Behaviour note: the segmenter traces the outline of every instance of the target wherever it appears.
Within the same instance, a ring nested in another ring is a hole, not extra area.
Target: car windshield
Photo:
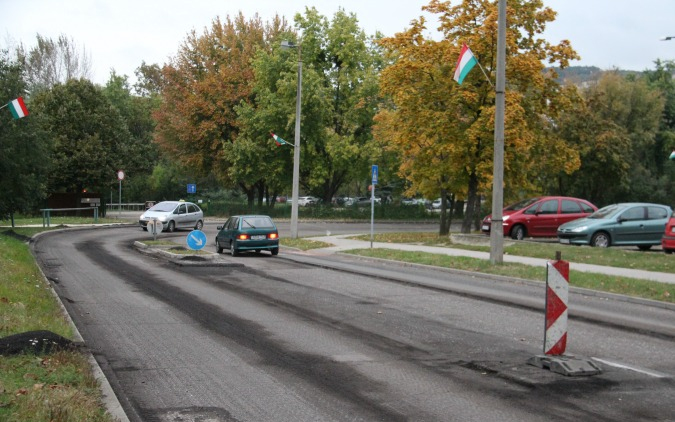
[[[264,217],[250,217],[248,218],[244,218],[242,222],[242,227],[245,228],[249,227],[250,228],[274,228],[274,225],[270,218]]]
[[[506,211],[517,211],[527,207],[536,202],[541,198],[535,197],[537,198],[532,198],[521,201],[516,203],[509,206],[504,209]]]
[[[610,218],[617,213],[621,209],[619,206],[615,205],[611,205],[600,209],[589,216],[588,218],[593,219],[601,219]]]
[[[159,203],[149,209],[149,211],[160,212],[171,212],[175,209],[176,205],[175,203]]]

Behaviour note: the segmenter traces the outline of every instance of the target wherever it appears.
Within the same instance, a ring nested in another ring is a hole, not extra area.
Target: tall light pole
[[[301,46],[288,41],[281,41],[281,47],[285,49],[294,48],[298,48],[298,61],[297,70],[298,74],[297,81],[296,107],[295,130],[295,145],[294,150],[293,173],[292,198],[291,223],[290,230],[292,239],[298,238],[298,213],[299,181],[300,151],[300,132],[301,110],[302,82],[302,65]]]
[[[498,28],[497,57],[496,96],[494,147],[493,170],[493,196],[490,243],[490,263],[495,264],[501,264],[503,260],[503,181],[504,139],[505,97],[505,84],[506,20],[506,0],[498,0]]]

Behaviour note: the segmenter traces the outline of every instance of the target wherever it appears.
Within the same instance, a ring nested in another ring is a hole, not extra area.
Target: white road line
[[[654,371],[647,370],[634,367],[616,362],[613,362],[598,358],[592,357],[591,359],[607,365],[619,368],[633,371],[654,377],[659,378],[671,378],[672,376],[665,373],[661,373]]]

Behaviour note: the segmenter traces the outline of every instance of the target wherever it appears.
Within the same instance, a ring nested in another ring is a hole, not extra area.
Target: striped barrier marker
[[[556,261],[547,261],[546,295],[545,304],[545,318],[544,355],[538,355],[528,359],[528,364],[567,376],[585,376],[602,374],[602,369],[591,359],[569,355],[564,355],[566,349],[567,341],[568,302],[569,294],[569,262],[562,260],[560,252],[556,252]]]
[[[568,304],[569,288],[569,262],[558,259],[556,261],[547,261],[547,279],[545,311],[546,317],[546,324],[544,344],[544,351],[545,355],[563,355],[566,349],[567,337]]]

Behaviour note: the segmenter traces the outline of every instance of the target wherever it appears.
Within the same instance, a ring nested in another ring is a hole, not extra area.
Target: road
[[[222,256],[222,266],[180,266],[137,252],[132,241],[149,237],[135,226],[51,233],[40,236],[33,244],[34,254],[117,393],[130,421],[556,421],[579,420],[608,421],[665,421],[674,419],[675,335],[670,334],[675,322],[675,311],[596,296],[572,295],[580,311],[595,310],[594,317],[570,319],[568,353],[596,358],[604,373],[589,377],[566,377],[526,364],[528,358],[541,353],[543,338],[543,312],[518,300],[543,298],[543,288],[535,284],[512,283],[444,271],[368,263],[360,259],[333,258],[331,266],[349,265],[348,271],[307,264],[319,258],[282,251],[277,258],[266,255]],[[418,279],[464,287],[461,294],[439,287],[420,286]],[[634,315],[639,324],[628,328],[611,320],[616,315]],[[382,277],[360,275],[357,266],[382,273]],[[397,282],[385,276],[387,271],[399,275]],[[493,291],[504,291],[500,300],[489,295]],[[216,228],[207,223],[207,234]]]

